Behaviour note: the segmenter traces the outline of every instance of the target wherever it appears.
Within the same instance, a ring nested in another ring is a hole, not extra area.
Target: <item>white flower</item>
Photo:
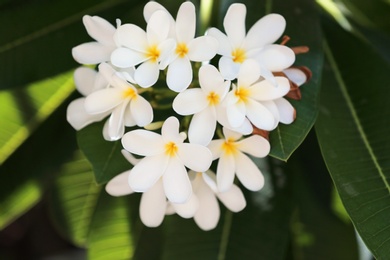
[[[194,193],[198,199],[199,203],[199,206],[194,216],[194,220],[199,227],[205,231],[210,230],[215,228],[219,220],[220,214],[220,210],[217,198],[232,212],[238,212],[245,208],[246,204],[245,198],[241,190],[234,184],[229,189],[224,192],[218,192],[215,173],[208,171],[203,173],[198,173],[190,172],[190,174],[195,175],[192,182]]]
[[[225,81],[217,69],[211,65],[203,65],[199,71],[199,83],[202,88],[193,88],[185,90],[177,95],[173,102],[173,108],[179,115],[190,115],[194,114],[191,121],[188,132],[190,143],[196,143],[207,146],[213,137],[216,127],[218,110],[230,87],[230,81]]]
[[[106,79],[109,83],[111,87],[96,91],[87,96],[85,100],[85,109],[88,114],[96,114],[107,113],[111,114],[104,127],[103,133],[106,140],[118,140],[124,135],[125,126],[144,126],[152,122],[153,118],[153,111],[151,106],[147,100],[141,96],[139,94],[137,90],[134,86],[115,74]],[[99,66],[100,68],[104,63]]]
[[[135,66],[140,64],[137,68],[134,75],[135,81],[142,87],[149,87],[156,83],[158,79],[160,69],[165,69],[168,64],[168,58],[175,48],[175,40],[167,38],[170,28],[170,24],[169,15],[164,10],[160,10],[153,13],[148,22],[146,32],[137,26],[132,24],[126,24],[119,26],[114,36],[116,42],[120,47],[113,51],[111,58],[112,64],[120,68],[126,68]]]
[[[181,92],[191,84],[193,77],[191,62],[190,61],[200,62],[209,60],[215,56],[218,48],[218,41],[214,38],[210,36],[203,36],[195,38],[196,24],[196,17],[194,4],[190,2],[184,2],[180,7],[178,11],[175,25],[176,41],[177,42],[175,52],[170,56],[167,77],[167,84],[170,89],[177,92]]]
[[[261,66],[263,76],[272,81],[272,71],[281,71],[292,65],[295,59],[295,53],[289,48],[282,45],[272,44],[281,36],[284,31],[286,23],[284,18],[280,15],[276,14],[270,14],[265,16],[256,22],[247,33],[245,28],[246,8],[244,4],[232,4],[229,8],[224,19],[223,23],[226,35],[216,28],[212,28],[208,30],[207,34],[216,38],[219,43],[219,47],[218,54],[222,55],[219,61],[219,68],[223,76],[227,79],[231,80],[237,77],[240,67],[245,60],[250,59],[256,59]]]
[[[109,85],[106,79],[103,75],[105,74],[110,76],[115,73],[112,67],[107,64],[103,63],[100,67],[99,72],[87,67],[80,67],[75,70],[74,75],[74,80],[76,88],[82,95],[87,96],[95,91],[105,88]],[[79,130],[92,123],[100,121],[104,118],[109,115],[110,112],[108,111],[102,113],[94,114],[89,114],[85,109],[85,97],[82,97],[75,100],[70,103],[67,109],[67,120],[71,125],[74,129]]]
[[[274,77],[278,85],[277,88],[267,80],[260,80],[260,68],[256,61],[248,60],[242,64],[238,75],[237,86],[233,84],[233,90],[228,93],[225,103],[226,107],[226,114],[229,124],[233,127],[238,127],[245,123],[246,117],[255,127],[265,130],[272,130],[277,126],[279,119],[278,112],[273,100],[283,97],[290,89],[290,87],[288,79],[284,77]]]
[[[122,141],[123,147],[128,151],[134,154],[145,156],[131,171],[129,179],[129,185],[134,191],[141,192],[145,192],[162,177],[165,194],[169,201],[176,203],[183,203],[189,199],[192,192],[190,181],[185,166],[195,171],[206,171],[211,164],[212,158],[210,151],[205,147],[197,144],[183,143],[185,137],[179,133],[179,122],[177,118],[173,117],[169,117],[164,123],[161,130],[161,135],[150,131],[140,129],[128,132],[123,136]]]
[[[83,22],[88,34],[97,42],[90,42],[78,45],[72,49],[72,54],[74,59],[78,62],[82,64],[98,64],[102,62],[110,60],[110,56],[113,50],[117,47],[114,41],[113,37],[116,30],[114,26],[101,17],[85,15],[83,18]]]
[[[258,191],[264,186],[264,178],[259,169],[250,158],[243,153],[247,153],[255,157],[265,157],[270,152],[270,144],[266,139],[258,135],[253,135],[247,138],[240,140],[242,135],[236,132],[231,131],[224,127],[223,131],[225,139],[212,140],[209,146],[208,146],[213,155],[213,160],[220,158],[219,159],[217,169],[217,186],[219,191],[222,192],[229,190],[233,183],[235,174],[236,174],[240,182],[248,189],[252,191]]]

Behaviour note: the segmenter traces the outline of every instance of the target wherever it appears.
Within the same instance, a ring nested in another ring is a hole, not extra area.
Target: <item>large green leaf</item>
[[[142,0],[129,1],[119,0],[110,1],[102,0],[75,1],[71,2],[64,0],[56,1],[44,0],[36,1],[20,1],[14,5],[8,5],[1,9],[0,24],[0,32],[2,36],[0,40],[0,89],[22,86],[31,82],[37,81],[53,75],[59,74],[77,65],[71,54],[72,47],[84,42],[91,41],[82,24],[82,16],[86,14],[94,15],[98,14],[114,24],[117,17],[128,18],[129,16],[142,17],[142,12],[135,8]],[[130,14],[129,10],[137,10],[139,12]]]
[[[73,92],[74,88],[72,77],[72,73],[65,73],[52,78],[31,84],[21,89],[0,91],[0,102],[2,105],[0,112],[0,142],[0,165],[21,145],[42,122],[57,108]]]
[[[337,216],[333,206],[334,187],[324,162],[313,131],[309,135],[289,161],[287,168],[289,174],[294,176],[292,177],[294,185],[293,188],[296,205],[293,218],[291,222],[292,238],[292,254],[295,259],[334,259],[351,260],[358,259],[358,255],[357,242],[354,228],[348,216],[346,221]]]
[[[51,184],[50,180],[53,178],[63,162],[67,161],[72,152],[76,147],[76,143],[68,141],[75,138],[74,130],[70,127],[63,116],[65,114],[66,106],[62,105],[39,127],[39,131],[35,131],[28,140],[21,145],[19,149],[10,156],[0,167],[1,184],[0,195],[0,229],[2,229],[28,210],[40,200],[46,187]]]
[[[316,124],[316,129],[324,158],[342,200],[356,228],[368,247],[378,259],[386,259],[390,252],[390,221],[388,217],[390,213],[390,185],[389,181],[390,173],[390,156],[388,152],[390,147],[390,139],[388,134],[390,130],[390,104],[387,99],[390,92],[388,87],[390,67],[372,48],[338,27],[333,23],[328,21],[323,24],[328,41],[325,47],[328,64],[326,68],[321,95],[321,102],[320,115]]]
[[[65,165],[61,173],[56,180],[52,191],[51,204],[51,208],[53,219],[62,233],[78,246],[88,247],[88,255],[90,259],[128,259],[133,255],[132,242],[129,201],[126,197],[117,198],[111,197],[105,192],[103,187],[96,184],[88,161],[83,158],[79,155],[76,155],[75,160]]]

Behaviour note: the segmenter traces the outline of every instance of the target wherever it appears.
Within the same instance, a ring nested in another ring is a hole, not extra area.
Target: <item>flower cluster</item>
[[[185,218],[193,218],[200,228],[206,230],[213,229],[218,223],[220,211],[217,197],[230,211],[239,212],[247,205],[242,192],[235,182],[236,177],[243,186],[252,191],[259,191],[264,185],[263,175],[250,157],[266,157],[270,151],[270,144],[265,133],[276,128],[279,123],[290,124],[295,120],[295,110],[285,97],[300,98],[298,87],[307,81],[309,75],[302,69],[291,67],[295,60],[295,51],[284,44],[275,44],[285,31],[286,21],[280,14],[270,14],[258,20],[247,33],[245,28],[246,8],[244,4],[232,4],[227,11],[223,24],[225,33],[216,28],[207,29],[206,35],[196,37],[196,16],[194,4],[185,1],[179,8],[176,19],[161,5],[152,1],[144,6],[144,17],[147,25],[145,30],[134,24],[123,24],[118,19],[116,27],[98,16],[84,16],[83,21],[88,33],[95,41],[76,46],[72,51],[74,59],[81,64],[97,65],[97,70],[82,66],[74,72],[75,84],[79,92],[84,96],[70,103],[67,113],[67,120],[77,131],[90,124],[107,118],[103,130],[103,137],[108,141],[121,140],[124,149],[122,153],[133,167],[109,181],[105,190],[114,197],[141,191],[140,216],[144,224],[151,227],[160,225],[165,215],[175,213]],[[155,119],[155,111],[165,109],[167,105],[172,109],[160,123],[161,130],[149,126],[158,125]],[[210,168],[213,161],[217,161],[215,174]],[[126,127],[132,127],[130,131],[126,132]],[[211,64],[218,63],[217,67]]]

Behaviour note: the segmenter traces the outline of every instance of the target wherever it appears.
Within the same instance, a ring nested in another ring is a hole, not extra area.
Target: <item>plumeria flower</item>
[[[207,35],[211,35],[217,39],[219,44],[218,54],[222,55],[219,61],[219,68],[223,76],[227,79],[232,80],[236,78],[242,64],[249,59],[254,59],[258,61],[261,66],[263,76],[273,82],[273,76],[271,72],[276,71],[281,71],[291,66],[295,60],[295,54],[291,49],[285,46],[276,44],[272,44],[281,36],[285,29],[286,24],[285,20],[281,15],[275,14],[270,14],[265,16],[256,22],[247,33],[245,28],[246,8],[244,4],[232,4],[229,8],[224,19],[223,23],[226,35],[216,28],[212,28],[208,30]]]
[[[92,42],[84,43],[77,46],[72,49],[72,54],[74,59],[81,64],[98,64],[102,62],[109,61],[112,51],[117,47],[114,39],[114,35],[116,28],[104,19],[97,16],[93,16],[85,15],[83,18],[83,22],[88,34],[96,41]]]
[[[276,106],[272,101],[282,97],[289,92],[290,87],[288,79],[284,77],[274,77],[278,85],[276,88],[269,80],[261,80],[260,75],[260,67],[257,62],[250,60],[246,60],[242,65],[238,74],[237,85],[233,84],[233,89],[228,94],[225,101],[227,117],[229,124],[233,127],[238,127],[245,123],[246,117],[255,127],[265,130],[272,130],[277,126],[279,118]]]
[[[152,14],[148,22],[146,32],[137,26],[132,24],[126,24],[119,26],[114,36],[116,42],[120,47],[114,50],[111,56],[111,61],[114,66],[121,68],[128,68],[140,64],[137,68],[134,74],[135,81],[142,87],[149,87],[156,83],[158,79],[160,69],[165,69],[168,64],[168,59],[175,48],[175,41],[172,39],[168,39],[168,35],[170,28],[169,14],[161,9]]]
[[[195,5],[190,2],[184,2],[180,7],[178,11],[175,26],[176,40],[177,42],[175,52],[170,57],[166,80],[169,88],[174,91],[180,92],[187,88],[192,83],[193,75],[191,61],[200,62],[209,60],[215,56],[218,48],[218,41],[214,38],[210,36],[203,36],[195,38],[196,22]]]
[[[141,221],[148,227],[156,227],[161,224],[167,211],[168,202],[165,195],[162,178],[160,178],[151,188],[143,193],[141,197],[139,212]],[[128,184],[128,180],[131,169],[117,175],[108,182],[105,188],[106,192],[111,195],[117,197],[135,193]],[[184,218],[190,218],[194,216],[198,208],[198,201],[196,196],[192,196],[185,204],[173,204],[174,209],[177,214]],[[138,164],[140,160],[135,158],[132,154],[125,150],[121,150],[123,156],[133,165]]]
[[[217,188],[216,177],[212,171],[206,171],[208,172],[200,173],[190,172],[190,176],[193,178],[192,182],[194,193],[198,199],[199,206],[194,216],[194,221],[201,229],[207,231],[215,228],[219,220],[220,214],[220,210],[217,198],[232,212],[238,212],[244,209],[246,205],[245,197],[239,187],[234,184],[226,192],[219,192]]]
[[[266,139],[258,135],[253,135],[247,138],[241,139],[242,135],[236,132],[234,132],[224,127],[223,131],[225,139],[212,140],[208,147],[213,155],[213,160],[219,159],[217,169],[217,183],[218,191],[223,192],[228,191],[233,184],[235,174],[236,174],[240,182],[248,189],[252,191],[258,191],[264,186],[264,178],[260,170],[255,164],[245,153],[249,154],[252,156],[260,158],[265,157],[270,152],[270,144]]]
[[[87,67],[80,67],[75,70],[74,75],[74,80],[76,88],[82,95],[87,96],[95,91],[108,87],[108,83],[106,79],[109,75],[110,78],[115,72],[115,71],[112,67],[105,63],[102,63],[100,66],[99,72]],[[108,111],[96,114],[90,114],[86,111],[85,106],[85,97],[82,97],[75,100],[70,103],[67,109],[67,120],[71,125],[74,129],[79,130],[92,123],[100,121],[104,118],[109,115],[110,111]]]
[[[190,143],[196,143],[207,146],[213,137],[216,127],[218,110],[230,88],[230,81],[225,81],[217,69],[211,65],[203,65],[199,71],[199,83],[202,88],[193,88],[185,90],[177,95],[173,102],[173,108],[179,115],[190,115],[194,114],[190,123],[188,133]]]
[[[164,191],[169,201],[173,203],[183,203],[189,199],[192,193],[191,185],[185,166],[195,171],[205,171],[210,167],[212,159],[211,153],[206,147],[196,144],[184,143],[185,136],[179,133],[179,122],[177,118],[173,117],[169,117],[164,123],[161,130],[161,135],[150,131],[140,129],[131,131],[125,134],[122,139],[122,143],[124,148],[131,153],[143,156],[145,156],[131,171],[129,178],[129,184],[132,189],[137,192],[144,192],[148,190],[162,177]]]
[[[111,141],[120,139],[124,135],[125,126],[133,126],[135,125],[143,127],[152,122],[153,118],[153,111],[149,102],[141,96],[138,90],[134,86],[123,79],[116,74],[112,74],[111,77],[106,79],[109,83],[111,87],[96,91],[87,96],[85,100],[85,109],[88,114],[96,114],[107,113],[111,114],[104,127],[103,132],[105,139]],[[101,64],[99,68],[103,65]]]

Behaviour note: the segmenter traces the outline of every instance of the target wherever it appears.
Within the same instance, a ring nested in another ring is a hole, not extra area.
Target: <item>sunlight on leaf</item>
[[[0,141],[0,165],[28,138],[28,137],[58,106],[62,104],[67,97],[73,92],[74,88],[72,72],[68,72],[52,78],[31,84],[22,89],[3,91],[0,92],[0,101],[2,108],[0,111]]]
[[[34,180],[30,180],[21,185],[15,190],[5,199],[0,202],[0,230],[4,228],[18,217],[24,213],[28,210],[38,202],[40,201],[43,192],[41,184]]]

